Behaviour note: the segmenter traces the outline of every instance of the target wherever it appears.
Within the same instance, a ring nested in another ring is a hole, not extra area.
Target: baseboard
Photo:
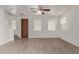
[[[27,38],[60,38],[57,36],[53,36],[55,37],[49,36],[30,36]]]
[[[1,41],[0,40],[0,45],[6,44],[7,43],[11,41],[14,41],[12,40],[8,40],[4,41],[5,40]]]
[[[79,43],[78,45],[76,42],[73,42],[69,40],[63,39],[65,38],[59,38],[61,39],[77,47],[79,47]]]

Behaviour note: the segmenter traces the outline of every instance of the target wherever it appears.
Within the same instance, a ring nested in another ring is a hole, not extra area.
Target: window
[[[16,22],[17,21],[13,20],[11,22],[12,29],[15,30],[16,30]]]
[[[62,30],[66,30],[67,28],[67,19],[68,18],[65,17],[61,18],[60,22]]]
[[[48,31],[55,31],[56,29],[56,20],[48,20]]]
[[[34,20],[34,31],[41,31],[41,20]]]
[[[60,23],[62,24],[66,24],[67,20],[66,22],[66,17],[62,17],[64,18],[61,18]]]

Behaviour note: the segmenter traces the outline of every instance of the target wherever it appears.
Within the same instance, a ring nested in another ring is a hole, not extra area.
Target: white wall
[[[44,17],[38,16],[31,16],[29,17],[28,18],[28,26],[29,28],[28,29],[29,33],[28,31],[29,37],[30,38],[58,38],[59,37],[58,34],[58,23],[57,24],[57,28],[55,32],[48,31],[48,20],[52,19],[56,19],[58,21],[60,19],[57,17],[48,17],[44,16],[46,17],[42,16]],[[21,17],[16,17],[16,24],[17,30],[16,28],[16,33],[20,38],[21,36]],[[37,19],[41,20],[42,24],[42,31],[40,32],[41,31],[36,32],[38,31],[34,31],[34,20],[39,20]]]
[[[48,31],[48,20],[52,19],[52,20],[54,19],[58,20],[59,18],[58,17],[54,17],[44,16],[39,16],[35,17],[37,16],[33,16],[29,18],[29,38],[58,38],[58,34],[56,33],[58,33],[58,29],[54,32]],[[42,30],[40,31],[34,31],[34,20],[39,20],[37,19],[41,20],[42,24]]]
[[[63,17],[67,17],[67,21],[68,29],[67,31],[61,31],[59,35],[60,37],[66,41],[67,41],[79,47],[79,6],[75,6],[73,10],[72,8],[72,11],[69,12],[62,16]]]
[[[19,36],[20,38],[21,36],[21,18],[17,16],[10,14],[12,13],[5,12],[5,16],[6,18],[9,22],[9,23],[11,27],[11,21],[14,20],[16,21],[16,27],[15,34]],[[12,32],[11,33],[14,31],[12,30],[11,29]],[[11,35],[11,37],[12,37],[12,36]]]
[[[9,35],[11,35],[11,28],[9,22],[5,17],[5,13],[4,10],[0,8],[0,45],[13,40],[13,37]],[[12,38],[12,39],[11,40],[11,38]]]

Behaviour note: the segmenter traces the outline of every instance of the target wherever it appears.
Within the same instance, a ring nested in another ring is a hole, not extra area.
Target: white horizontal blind
[[[56,29],[56,20],[48,20],[48,31],[55,31]]]
[[[12,29],[15,30],[16,30],[16,22],[17,21],[13,20],[11,22]]]
[[[41,31],[41,20],[34,20],[34,31]]]
[[[67,30],[67,19],[68,18],[64,17],[60,19],[61,29],[63,30]]]

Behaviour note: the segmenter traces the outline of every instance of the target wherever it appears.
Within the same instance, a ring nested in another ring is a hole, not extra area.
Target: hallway
[[[47,38],[49,39],[45,38],[47,39],[43,38],[39,38],[41,39],[27,39],[29,40],[23,39],[19,40],[10,42],[1,46],[0,47],[0,53],[4,53],[8,54],[6,53],[11,54],[70,54],[73,53],[71,54],[78,53],[79,53],[79,48],[69,43],[62,40],[63,39],[55,38]]]

